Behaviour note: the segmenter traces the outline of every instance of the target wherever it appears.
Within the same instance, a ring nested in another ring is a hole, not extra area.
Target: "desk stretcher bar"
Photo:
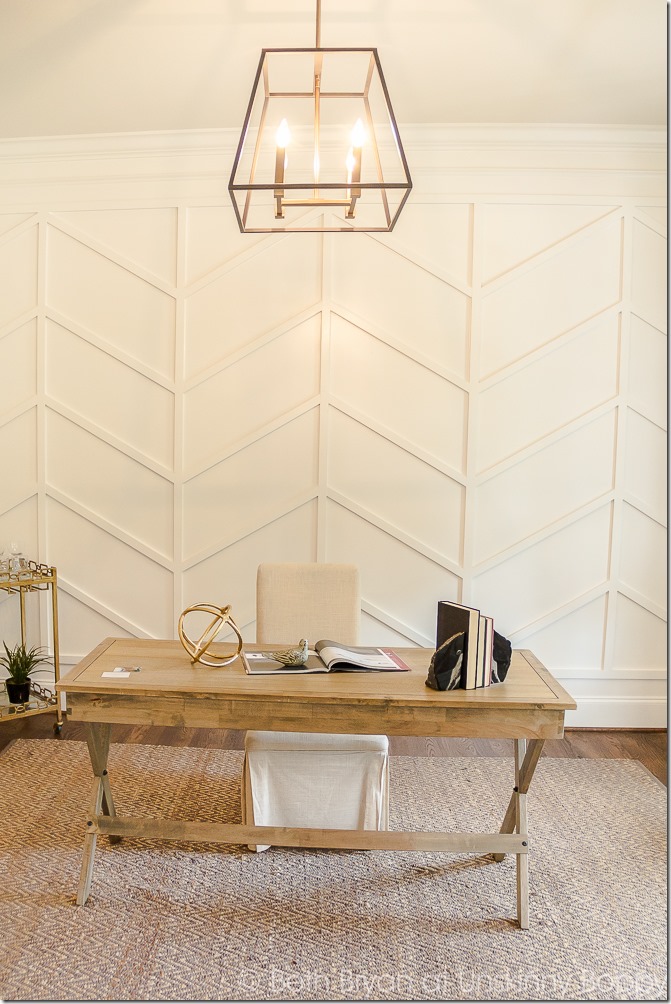
[[[121,817],[96,816],[90,821],[88,833],[123,837],[234,844],[273,844],[278,846],[367,850],[389,850],[481,853],[527,853],[528,838],[526,834],[505,834],[442,832],[357,831],[337,829],[315,829],[233,824],[217,824],[193,821],[144,819]]]

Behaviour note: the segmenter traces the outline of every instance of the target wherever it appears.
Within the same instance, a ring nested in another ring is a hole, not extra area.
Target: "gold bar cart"
[[[57,571],[55,567],[29,560],[25,563],[25,567],[0,572],[0,590],[12,594],[19,594],[20,606],[21,641],[26,646],[26,594],[36,592],[51,592],[53,655],[55,681],[56,685],[60,678],[58,619]],[[3,681],[0,693],[0,722],[13,721],[20,717],[25,717],[46,713],[55,713],[56,719],[54,730],[59,733],[63,724],[63,719],[58,695],[53,691],[31,681],[31,688],[29,700],[23,704],[14,705],[9,703]]]

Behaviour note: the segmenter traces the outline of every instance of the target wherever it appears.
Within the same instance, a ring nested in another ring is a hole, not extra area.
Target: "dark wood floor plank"
[[[667,730],[598,730],[568,729],[563,739],[546,741],[543,756],[573,758],[637,759],[663,783],[667,784]],[[243,749],[244,733],[236,730],[198,729],[156,726],[128,726],[114,725],[112,731],[112,741],[153,745],[191,746],[200,748]],[[511,754],[511,741],[503,740],[390,737],[391,755],[434,756],[502,756]],[[16,738],[54,738],[54,715],[46,714],[23,719],[18,718],[0,723],[0,750]],[[64,741],[85,739],[85,728],[81,723],[66,721],[61,733],[55,737]]]

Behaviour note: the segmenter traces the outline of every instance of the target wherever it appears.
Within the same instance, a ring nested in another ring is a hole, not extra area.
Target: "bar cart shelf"
[[[52,616],[53,659],[55,683],[59,682],[60,674],[58,622],[57,568],[30,560],[25,563],[25,567],[7,571],[0,571],[0,591],[18,595],[20,603],[21,643],[26,646],[26,596],[30,593],[50,593]],[[38,714],[55,713],[56,719],[54,730],[60,733],[63,723],[60,702],[56,693],[32,681],[29,700],[21,704],[10,704],[3,680],[0,686],[0,723]]]

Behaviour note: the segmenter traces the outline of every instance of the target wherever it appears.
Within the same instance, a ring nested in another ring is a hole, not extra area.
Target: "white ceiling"
[[[398,123],[564,123],[666,126],[667,9],[665,0],[322,0],[322,44],[326,46],[377,46]],[[241,125],[261,48],[315,45],[315,0],[0,0],[0,137],[222,128]]]

